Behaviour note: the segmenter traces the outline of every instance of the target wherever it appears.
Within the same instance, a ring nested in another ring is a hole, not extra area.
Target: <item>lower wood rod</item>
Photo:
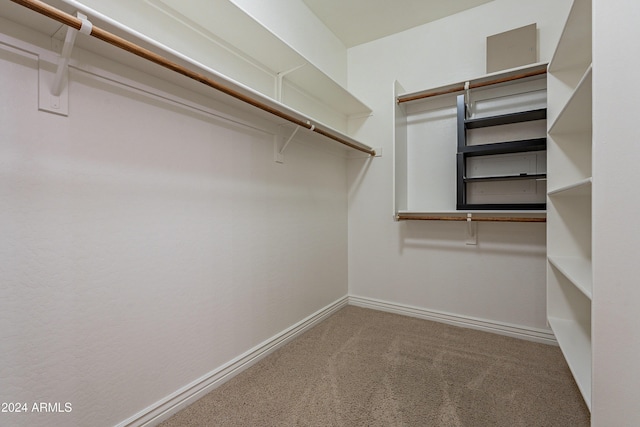
[[[458,216],[426,215],[413,215],[397,214],[395,218],[399,221],[405,220],[438,221],[467,221],[468,217]],[[546,222],[546,217],[471,217],[470,221],[497,222],[533,222],[535,223]]]
[[[175,72],[201,83],[278,117],[315,132],[344,145],[372,156],[376,154],[373,149],[347,140],[331,132],[317,128],[313,125],[268,105],[258,100],[245,95],[208,77],[180,65],[164,57],[98,27],[93,26],[90,35],[107,43]],[[16,3],[39,13],[77,30],[82,27],[82,20],[64,12],[39,0],[10,0]]]

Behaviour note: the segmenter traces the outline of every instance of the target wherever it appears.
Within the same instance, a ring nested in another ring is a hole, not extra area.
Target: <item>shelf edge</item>
[[[575,190],[580,191],[582,186],[585,189],[591,187],[593,179],[594,178],[590,177],[555,189],[550,190],[547,192],[548,196],[562,195],[562,193],[568,193]],[[581,195],[579,192],[574,195]]]

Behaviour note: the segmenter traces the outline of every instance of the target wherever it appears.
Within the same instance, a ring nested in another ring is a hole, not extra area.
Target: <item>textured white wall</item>
[[[393,193],[392,118],[394,80],[398,80],[408,92],[416,91],[483,75],[485,71],[485,44],[487,36],[536,22],[539,30],[539,61],[549,61],[571,4],[570,0],[556,1],[496,0],[451,17],[349,49],[349,89],[374,110],[373,116],[358,130],[356,137],[370,145],[383,147],[383,157],[373,162],[364,178],[360,172],[363,163],[357,159],[350,162],[349,246],[349,294],[459,315],[534,328],[546,328],[545,283],[545,257],[546,245],[545,226],[541,224],[478,223],[478,246],[465,246],[465,224],[441,222],[392,222]]]
[[[347,294],[347,205],[346,160],[309,144],[292,143],[287,149],[285,164],[274,164],[272,136],[72,68],[68,118],[38,111],[37,57],[0,45],[0,345],[0,402],[70,402],[73,412],[60,414],[0,414],[0,426],[105,426],[119,423]],[[110,71],[139,83],[208,108],[233,113],[202,97],[111,63]]]

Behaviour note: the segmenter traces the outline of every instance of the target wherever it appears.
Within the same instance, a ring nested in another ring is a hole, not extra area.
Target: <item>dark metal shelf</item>
[[[518,175],[510,175],[496,176],[478,177],[474,177],[470,178],[466,177],[464,178],[464,182],[476,182],[499,181],[526,180],[530,180],[533,179],[537,180],[542,179],[546,179],[546,174],[522,174]]]
[[[464,153],[467,157],[487,155],[493,155],[526,152],[539,151],[543,151],[547,149],[546,138],[536,138],[538,139],[521,140],[515,141],[475,145],[460,147],[459,152]]]
[[[458,95],[457,100],[457,145],[456,172],[457,176],[456,187],[456,210],[546,210],[546,203],[494,203],[472,204],[467,203],[467,193],[469,184],[476,182],[493,182],[520,180],[546,180],[546,173],[538,174],[525,174],[473,177],[467,177],[467,159],[474,157],[533,152],[541,152],[547,150],[547,142],[546,137],[532,139],[509,141],[497,141],[493,143],[474,145],[467,145],[467,130],[540,120],[546,120],[546,108],[475,119],[466,119],[466,107],[464,95]]]
[[[502,125],[546,119],[546,108],[544,109],[540,109],[520,112],[482,118],[470,119],[465,120],[464,123],[466,129],[472,129]]]

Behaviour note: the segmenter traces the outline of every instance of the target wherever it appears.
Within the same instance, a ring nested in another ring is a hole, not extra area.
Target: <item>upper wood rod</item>
[[[204,75],[191,70],[147,49],[93,25],[90,35],[107,43],[196,81],[264,111],[300,126],[313,131],[346,146],[373,156],[377,153],[373,149],[347,140],[329,131],[320,129],[305,121],[279,110],[251,97],[239,92]],[[39,0],[10,0],[15,3],[23,6],[75,29],[80,30],[83,20],[64,12]]]
[[[425,220],[448,221],[467,221],[468,217],[458,216],[436,215],[418,215],[396,214],[396,220]],[[537,223],[542,222],[546,222],[546,217],[472,217],[468,219],[472,221],[497,222],[533,222]]]
[[[461,82],[450,85],[446,85],[447,89],[435,89],[431,91],[419,94],[402,96],[398,97],[397,102],[400,103],[408,102],[446,94],[461,92],[465,90],[465,82]],[[515,75],[502,77],[486,81],[469,84],[469,89],[473,89],[507,82],[540,75],[545,74],[547,71],[545,67],[544,69],[536,70],[522,73]]]

